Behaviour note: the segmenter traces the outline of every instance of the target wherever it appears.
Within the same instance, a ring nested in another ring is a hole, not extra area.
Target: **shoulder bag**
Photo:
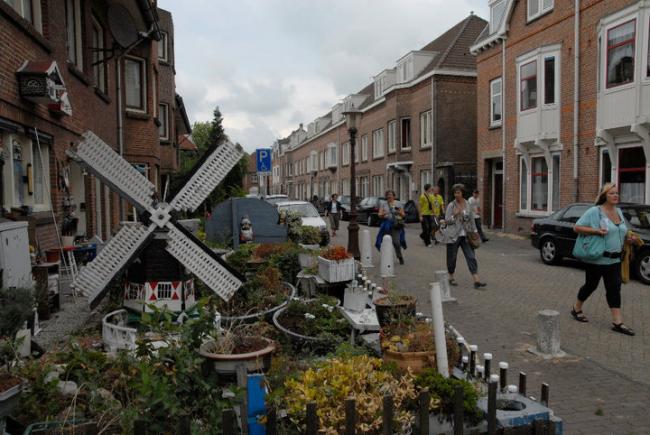
[[[480,237],[478,233],[474,232],[470,232],[467,234],[467,238],[468,242],[473,249],[477,249],[480,247],[481,243]]]
[[[572,253],[573,256],[578,259],[587,262],[592,262],[601,258],[602,258],[605,251],[605,237],[598,235],[589,235],[579,234],[576,240]]]

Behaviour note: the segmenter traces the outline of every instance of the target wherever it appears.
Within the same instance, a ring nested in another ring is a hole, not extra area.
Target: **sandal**
[[[574,307],[572,307],[571,314],[574,319],[580,322],[587,322],[589,321],[583,313],[582,311],[576,311]]]
[[[449,279],[449,284],[452,286],[458,286],[457,281],[456,283],[455,279]]]
[[[626,335],[633,336],[636,334],[633,330],[622,323],[618,324],[612,323],[612,325],[613,325],[611,329],[616,332],[618,332]]]

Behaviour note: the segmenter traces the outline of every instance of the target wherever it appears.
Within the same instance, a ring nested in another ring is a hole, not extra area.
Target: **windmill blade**
[[[155,224],[147,227],[140,223],[126,223],[114,237],[104,246],[95,259],[82,268],[72,285],[75,290],[80,292],[88,298],[90,307],[94,308],[101,300],[113,280],[129,262],[133,258],[137,255],[153,235]]]
[[[170,204],[173,209],[178,210],[194,211],[208,196],[226,176],[242,157],[244,153],[242,147],[229,141],[226,142],[215,148],[206,159],[202,162],[200,166],[181,190],[176,195]]]
[[[119,194],[132,203],[141,211],[150,209],[153,205],[153,197],[156,187],[134,167],[125,160],[100,138],[88,130],[83,134],[84,140],[80,143],[74,156],[80,158],[88,170]]]
[[[215,254],[200,245],[200,242],[195,242],[176,226],[172,224],[168,225],[169,230],[166,250],[170,253],[214,292],[227,302],[232,297],[242,284],[242,279],[234,274],[224,265],[222,260]]]

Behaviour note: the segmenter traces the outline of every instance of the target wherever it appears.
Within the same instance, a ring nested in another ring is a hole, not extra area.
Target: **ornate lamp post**
[[[355,154],[355,150],[357,129],[361,119],[362,112],[355,108],[352,103],[349,108],[343,113],[346,119],[346,123],[350,139],[350,194],[351,198],[350,205],[350,216],[348,228],[348,250],[356,260],[360,259],[360,253],[358,237],[359,227],[357,221],[357,204]]]

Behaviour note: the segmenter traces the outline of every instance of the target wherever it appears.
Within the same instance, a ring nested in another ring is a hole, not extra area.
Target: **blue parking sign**
[[[256,150],[256,165],[258,173],[271,173],[272,169],[272,150],[269,148],[261,148]]]

